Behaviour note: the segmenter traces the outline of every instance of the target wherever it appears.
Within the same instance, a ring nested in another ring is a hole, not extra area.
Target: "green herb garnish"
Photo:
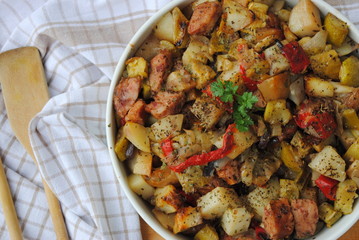
[[[214,96],[218,97],[224,102],[233,102],[235,96],[238,95],[236,92],[238,90],[238,86],[235,86],[233,82],[229,81],[225,81],[225,83],[222,83],[222,81],[218,80],[211,84],[211,90]]]
[[[239,131],[244,132],[249,130],[249,126],[255,124],[249,115],[249,111],[253,108],[254,104],[258,101],[258,98],[251,93],[253,92],[245,92],[241,95],[237,94],[238,87],[233,82],[229,81],[222,82],[221,80],[217,79],[217,81],[213,82],[210,87],[211,87],[211,91],[214,96],[220,98],[220,100],[226,103],[233,103],[233,118],[237,128]]]

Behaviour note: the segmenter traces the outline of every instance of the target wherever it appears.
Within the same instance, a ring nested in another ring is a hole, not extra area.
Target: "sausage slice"
[[[181,109],[185,101],[185,97],[183,93],[174,93],[165,91],[161,91],[154,97],[154,101],[150,103],[146,106],[145,110],[150,113],[156,118],[159,119],[165,117],[165,116],[174,114],[178,113]]]
[[[293,212],[296,233],[297,237],[301,239],[309,237],[315,234],[316,229],[316,225],[319,219],[318,210],[317,204],[313,200],[309,199],[293,199],[295,200],[291,200],[292,214]]]
[[[294,229],[294,219],[288,199],[283,198],[278,200],[273,200],[265,207],[262,221],[264,225],[264,228],[269,235],[271,239],[276,240],[284,238],[290,236]]]
[[[172,54],[171,52],[167,50],[163,50],[153,58],[151,59],[150,64],[151,71],[149,77],[149,84],[151,88],[151,91],[156,93],[160,91],[162,87],[163,82],[166,80],[169,74],[173,64],[172,59]]]
[[[134,122],[139,124],[144,125],[144,121],[145,115],[146,114],[145,109],[146,104],[142,99],[138,99],[128,112],[125,118],[125,121],[128,122]]]
[[[200,4],[195,8],[191,18],[189,22],[188,31],[189,34],[192,35],[196,34],[199,35],[204,35],[210,33],[217,21],[221,14],[221,4],[218,2],[205,2]]]
[[[142,80],[140,77],[133,77],[129,78],[123,78],[116,87],[115,89],[113,101],[114,101],[114,107],[117,115],[122,119],[126,116],[127,113],[137,100],[141,88],[141,84]]]

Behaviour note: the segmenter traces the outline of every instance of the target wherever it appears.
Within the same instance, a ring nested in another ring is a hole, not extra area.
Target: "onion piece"
[[[290,99],[298,106],[306,98],[305,94],[303,77],[300,77],[292,83],[291,84],[289,88],[290,90],[289,99]]]
[[[330,83],[332,84],[334,88],[334,92],[336,96],[344,94],[348,94],[353,92],[355,88],[353,87],[347,86],[342,84],[338,82],[335,82],[331,81]]]
[[[337,126],[336,132],[339,136],[343,134],[344,130],[342,116],[340,112],[340,105],[341,103],[337,101],[334,101],[335,107],[335,115]]]
[[[359,44],[353,41],[351,38],[347,37],[344,41],[343,44],[336,48],[334,48],[340,57],[343,56],[347,55],[359,48]]]
[[[276,13],[282,9],[284,8],[285,2],[284,0],[277,0],[277,2],[276,0],[270,8],[270,11],[274,13]]]
[[[302,47],[307,54],[312,55],[323,52],[326,46],[327,36],[328,36],[328,32],[324,30],[320,30],[322,31],[317,32],[311,39],[302,44]]]
[[[226,157],[219,159],[213,162],[214,164],[214,168],[217,170],[219,170],[223,168],[231,159],[229,157]]]

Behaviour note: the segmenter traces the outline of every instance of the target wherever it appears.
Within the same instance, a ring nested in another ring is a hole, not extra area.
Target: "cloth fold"
[[[0,155],[3,160],[25,239],[55,239],[51,221],[41,181],[40,173],[60,200],[71,239],[141,239],[139,220],[138,216],[125,196],[115,176],[107,149],[105,135],[105,110],[108,91],[111,79],[118,60],[127,44],[139,27],[160,8],[171,0],[91,0],[0,0],[0,52],[24,46],[35,46],[41,51],[51,98],[44,108],[32,121],[30,127],[30,139],[41,170],[38,170],[33,161],[15,137],[9,124],[2,96],[0,98]],[[326,0],[348,17],[354,24],[359,25],[359,3],[355,0]],[[0,208],[0,239],[9,239],[3,215]]]

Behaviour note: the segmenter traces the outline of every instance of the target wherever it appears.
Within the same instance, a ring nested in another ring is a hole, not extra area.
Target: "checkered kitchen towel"
[[[31,138],[42,174],[61,201],[69,234],[72,239],[141,239],[138,217],[121,190],[113,171],[105,141],[105,109],[107,94],[113,72],[122,52],[134,33],[150,15],[170,0],[9,0],[0,0],[0,52],[24,46],[35,46],[40,49],[48,81],[51,98],[43,110],[34,120],[31,125]],[[30,157],[14,136],[10,127],[2,97],[0,97],[0,155],[3,160],[23,232],[26,239],[55,239],[39,172]],[[359,4],[357,0],[326,0],[343,13],[359,27]],[[0,239],[9,239],[3,215],[0,209]]]

